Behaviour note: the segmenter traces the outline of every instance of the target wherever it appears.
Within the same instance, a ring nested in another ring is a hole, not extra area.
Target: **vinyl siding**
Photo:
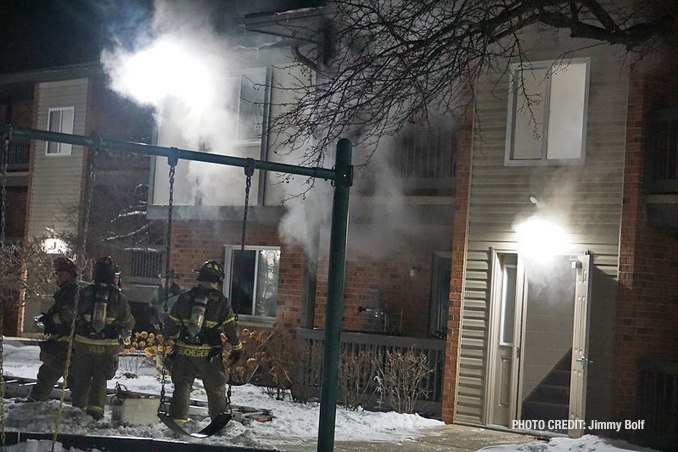
[[[520,216],[534,212],[535,207],[528,198],[534,196],[541,201],[560,203],[572,242],[571,251],[577,253],[589,250],[593,255],[593,264],[609,278],[617,278],[628,80],[627,72],[622,65],[620,55],[607,46],[596,49],[583,50],[571,55],[575,57],[591,57],[585,156],[585,163],[576,165],[522,166],[504,166],[509,83],[507,74],[492,74],[481,77],[476,86],[474,143],[473,148],[468,237],[462,311],[460,359],[455,420],[461,422],[483,424],[486,382],[491,275],[491,249],[516,250],[514,223]],[[529,55],[531,61],[557,59],[569,45],[585,46],[588,41],[573,41],[561,34],[556,48],[543,48]]]
[[[68,219],[68,213],[80,204],[84,153],[82,146],[73,146],[70,155],[46,155],[46,142],[36,140],[33,145],[34,158],[32,180],[30,191],[30,211],[28,235],[34,237],[43,237],[48,233],[46,228],[53,228],[58,231],[73,231],[76,227],[78,219],[72,216]],[[66,81],[43,83],[38,84],[37,120],[36,129],[47,130],[49,108],[74,107],[74,134],[85,135],[85,127],[88,93],[88,78]]]

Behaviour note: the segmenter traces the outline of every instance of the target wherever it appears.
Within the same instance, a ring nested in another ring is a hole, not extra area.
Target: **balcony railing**
[[[638,397],[638,404],[637,415],[639,419],[645,420],[645,426],[637,431],[639,435],[638,443],[644,445],[663,450],[676,450],[675,447],[678,442],[678,362],[674,359],[648,359],[641,360],[639,364]]]
[[[647,150],[648,158],[648,192],[655,194],[667,193],[672,194],[678,193],[678,109],[662,110],[653,117],[648,132]]]
[[[352,353],[357,354],[369,352],[380,360],[386,360],[386,351],[395,352],[405,352],[411,349],[424,354],[427,358],[430,374],[427,378],[422,381],[421,387],[427,395],[419,401],[422,410],[434,415],[440,415],[442,396],[442,386],[444,367],[445,340],[441,340],[394,336],[377,334],[350,332],[341,332],[340,353]],[[314,348],[324,346],[325,330],[297,329],[297,337],[305,342],[306,356],[312,356]],[[309,375],[322,375],[322,370],[312,369],[308,368]],[[319,381],[308,381],[308,385],[316,385]],[[373,398],[377,398],[377,394],[372,394]]]
[[[159,283],[159,276],[163,271],[165,263],[165,254],[164,250],[151,248],[135,248],[125,250],[124,262],[129,266],[126,272],[130,282],[153,284]]]
[[[391,155],[391,161],[394,169],[400,176],[406,179],[438,179],[453,178],[455,171],[455,141],[454,130],[448,127],[437,127],[432,129],[405,131],[396,138],[397,147],[393,151]]]
[[[27,171],[29,164],[30,140],[13,139],[10,143],[8,157],[8,172],[16,172]]]

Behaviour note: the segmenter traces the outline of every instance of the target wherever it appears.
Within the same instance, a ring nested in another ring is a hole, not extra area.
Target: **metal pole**
[[[350,141],[342,138],[337,145],[336,164],[335,169],[339,177],[335,181],[330,239],[330,247],[328,277],[325,340],[323,370],[317,452],[332,452],[334,443],[340,350],[341,323],[343,311],[343,306],[345,271],[346,243],[348,226],[349,192],[352,181],[352,146]]]
[[[224,155],[173,148],[164,147],[114,140],[101,137],[91,137],[53,132],[34,129],[28,129],[10,126],[12,136],[16,138],[25,138],[68,143],[75,145],[92,147],[97,146],[101,149],[113,150],[146,155],[152,155],[233,166],[246,167],[250,165],[253,160],[255,169],[302,175],[330,180],[336,180],[338,171],[317,167],[305,167]]]

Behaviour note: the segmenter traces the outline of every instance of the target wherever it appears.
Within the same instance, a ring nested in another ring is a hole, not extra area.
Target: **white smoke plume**
[[[141,35],[133,50],[120,45],[103,51],[101,58],[105,71],[109,74],[112,90],[142,105],[153,107],[159,128],[163,132],[158,138],[159,145],[245,157],[233,143],[236,122],[233,106],[238,104],[237,91],[233,90],[233,73],[237,63],[229,52],[230,45],[227,39],[214,29],[214,10],[208,2],[190,2],[190,12],[187,5],[179,2],[160,0],[155,2],[152,31]],[[207,205],[221,205],[242,202],[242,190],[229,190],[223,182],[237,178],[238,186],[242,186],[243,169],[191,161],[181,162],[178,168],[177,188],[185,193],[179,203],[192,204],[197,201]]]

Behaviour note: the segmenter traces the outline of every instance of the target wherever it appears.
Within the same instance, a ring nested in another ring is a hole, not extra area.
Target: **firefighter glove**
[[[131,342],[131,331],[127,330],[128,331],[123,331],[121,334],[123,346],[130,346]]]

